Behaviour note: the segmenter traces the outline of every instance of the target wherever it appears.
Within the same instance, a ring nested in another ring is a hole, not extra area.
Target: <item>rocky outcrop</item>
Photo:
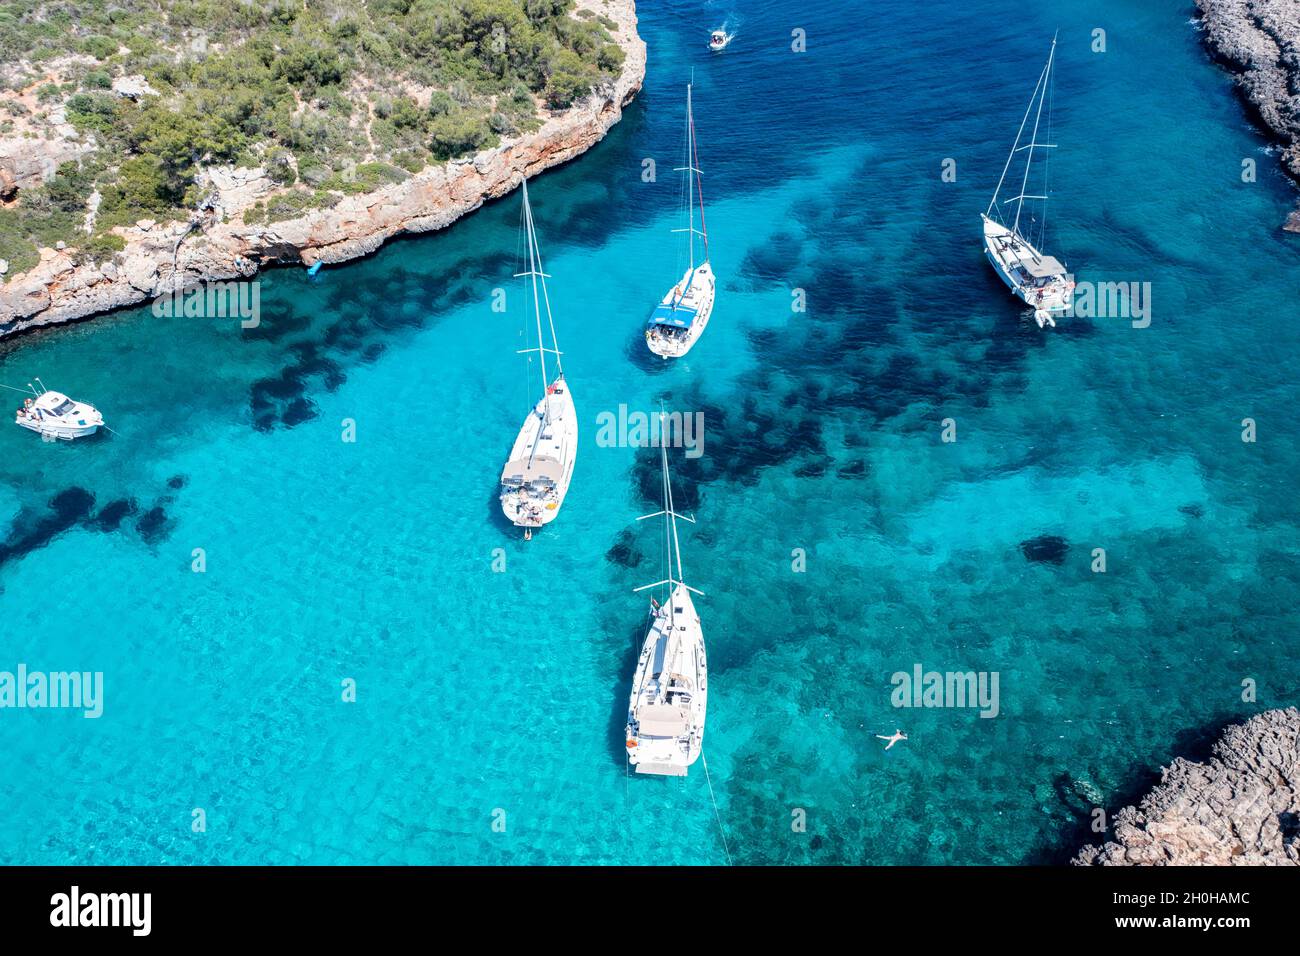
[[[1300,181],[1300,91],[1300,71],[1300,4],[1293,0],[1196,0],[1202,15],[1206,43],[1216,58],[1235,73],[1242,92],[1271,132],[1277,136],[1283,146],[1282,163],[1293,177]],[[1285,228],[1300,233],[1300,209],[1288,218]]]
[[[1072,862],[1083,865],[1300,865],[1300,710],[1293,708],[1262,713],[1243,724],[1229,726],[1214,745],[1212,758],[1204,764],[1178,758],[1162,772],[1162,782],[1135,806],[1122,809],[1113,820],[1114,842],[1084,848]]]
[[[44,249],[40,263],[25,273],[11,276],[0,289],[0,336],[129,306],[204,282],[252,277],[264,264],[295,261],[336,263],[371,253],[395,235],[442,229],[490,199],[509,193],[521,180],[580,155],[604,137],[642,86],[646,60],[645,45],[637,33],[634,0],[579,0],[578,6],[588,8],[617,24],[611,32],[626,56],[618,78],[566,111],[549,115],[539,130],[503,141],[498,147],[439,166],[430,167],[406,179],[365,194],[345,197],[331,208],[304,213],[300,218],[264,225],[247,225],[225,205],[231,195],[249,198],[264,193],[264,183],[212,176],[221,201],[207,218],[189,223],[157,223],[147,220],[117,231],[126,242],[126,249],[104,264],[79,263],[69,251]]]

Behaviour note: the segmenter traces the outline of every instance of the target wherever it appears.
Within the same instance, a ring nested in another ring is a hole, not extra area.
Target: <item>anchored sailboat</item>
[[[1047,127],[1050,138],[1051,114],[1051,78],[1056,42],[1055,36],[1047,62],[1041,73],[994,194],[982,219],[986,254],[998,274],[1014,293],[1033,309],[1039,328],[1056,325],[1054,317],[1071,308],[1075,283],[1063,264],[1055,258],[1040,251],[1045,238],[1046,206],[1039,218],[1024,215],[1025,201],[1047,201],[1047,165],[1045,156],[1042,194],[1028,194],[1035,149],[1055,149],[1054,143],[1039,143],[1038,138],[1045,102],[1047,106]],[[1019,194],[999,202],[998,198],[1014,157],[1026,150],[1025,167]],[[1021,146],[1021,140],[1031,111],[1035,120],[1029,142]],[[1015,212],[1009,224],[1003,216],[1002,206],[1013,203]]]
[[[504,514],[514,524],[525,529],[525,537],[530,538],[533,530],[555,519],[567,493],[574,469],[578,440],[577,418],[570,390],[564,376],[545,284],[545,278],[537,242],[526,180],[523,184],[523,213],[528,245],[528,270],[515,277],[530,277],[538,347],[519,351],[538,354],[543,393],[524,421],[500,478],[500,500]],[[557,373],[553,381],[548,378],[546,354],[554,355]],[[551,346],[547,348],[542,318],[544,308]]]
[[[665,444],[661,445],[665,509],[637,520],[664,516],[667,563],[667,579],[635,589],[639,591],[667,586],[667,601],[662,605],[652,599],[649,630],[640,655],[631,688],[626,731],[627,758],[641,774],[683,776],[701,754],[707,702],[707,662],[700,620],[690,594],[703,594],[683,582],[676,519],[695,520],[675,513]]]
[[[676,170],[685,173],[685,197],[686,228],[673,230],[686,234],[689,265],[681,281],[670,290],[654,310],[647,324],[645,335],[649,350],[665,359],[684,356],[701,336],[709,320],[714,302],[716,281],[709,262],[708,243],[692,106],[692,86],[687,84],[686,164]],[[703,262],[696,265],[696,237],[703,242]],[[695,227],[695,209],[698,195],[700,228]]]

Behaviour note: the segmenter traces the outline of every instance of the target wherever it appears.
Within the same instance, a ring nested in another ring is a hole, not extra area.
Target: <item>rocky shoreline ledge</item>
[[[440,230],[483,204],[512,190],[522,180],[580,155],[602,139],[643,86],[647,50],[636,29],[635,0],[578,0],[577,8],[593,10],[617,25],[610,31],[625,57],[619,77],[571,108],[548,116],[538,131],[514,137],[473,156],[426,168],[405,180],[341,200],[335,206],[269,225],[244,224],[242,213],[273,189],[262,170],[211,169],[207,172],[218,195],[219,217],[199,229],[186,222],[157,223],[148,219],[115,231],[125,240],[126,248],[104,264],[78,263],[69,250],[43,248],[39,264],[25,273],[0,277],[0,338],[33,328],[67,322],[134,305],[206,282],[251,278],[265,265],[280,263],[337,263],[369,254],[395,235]]]
[[[1071,861],[1077,865],[1300,865],[1300,710],[1292,708],[1261,713],[1242,724],[1228,726],[1213,747],[1213,756],[1205,764],[1179,758],[1162,771],[1162,781],[1135,807],[1125,807],[1114,816],[1112,831],[1115,839],[1100,846],[1087,846]]]
[[[1291,91],[1300,89],[1300,4],[1293,0],[1195,0],[1202,17],[1205,42],[1214,57],[1236,75],[1239,88],[1267,127],[1281,141],[1283,167],[1300,183],[1300,95]],[[1300,212],[1299,208],[1290,214],[1284,226],[1288,231],[1300,232]]]

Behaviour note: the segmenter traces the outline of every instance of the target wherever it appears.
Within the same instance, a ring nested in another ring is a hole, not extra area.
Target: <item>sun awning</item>
[[[501,477],[502,481],[512,478],[520,479],[526,483],[540,479],[559,483],[563,475],[563,463],[549,456],[535,456],[529,459],[518,459],[508,462],[503,469]]]
[[[686,713],[681,709],[669,704],[645,704],[637,710],[638,732],[641,736],[655,737],[678,737],[688,732],[688,722]]]
[[[679,328],[685,328],[689,326],[695,317],[697,310],[683,305],[674,306],[662,304],[655,308],[648,324],[652,326],[669,326]]]
[[[1053,256],[1042,256],[1036,261],[1028,257],[1020,259],[1020,263],[1030,275],[1036,278],[1045,278],[1064,274],[1066,270],[1062,263]]]

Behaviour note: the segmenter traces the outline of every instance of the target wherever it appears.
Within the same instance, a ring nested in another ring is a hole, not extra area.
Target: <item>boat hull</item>
[[[652,611],[651,624],[639,658],[630,693],[626,739],[627,760],[639,773],[651,775],[684,776],[701,754],[707,707],[708,678],[706,653],[701,625],[687,588],[679,583],[669,603]],[[690,701],[677,707],[683,717],[679,733],[656,733],[653,726],[641,719],[647,705],[664,708],[665,692],[661,685],[669,671],[687,678]]]
[[[71,440],[95,434],[103,424],[103,417],[97,409],[88,404],[76,401],[59,392],[46,390],[23,402],[24,406],[15,413],[15,424],[41,435],[48,440]]]
[[[1064,273],[1051,277],[1041,286],[1033,285],[1017,274],[1014,261],[1005,250],[1005,244],[1014,236],[1009,230],[985,216],[983,235],[985,254],[995,272],[1014,295],[1034,310],[1052,316],[1068,313],[1072,306],[1074,283],[1071,277]],[[1039,251],[1021,238],[1016,238],[1017,242],[1025,254],[1041,257]]]
[[[664,296],[656,313],[666,307],[693,310],[693,315],[685,328],[673,332],[666,331],[669,327],[650,325],[645,332],[647,345],[651,352],[665,359],[683,357],[690,351],[702,335],[708,324],[714,304],[716,291],[716,278],[709,264],[705,263],[692,271],[688,270],[681,281]]]
[[[566,381],[561,376],[548,387],[547,394],[536,404],[523,424],[512,449],[509,462],[547,458],[559,463],[558,473],[554,475],[554,493],[541,497],[529,494],[526,488],[507,487],[504,474],[499,497],[503,514],[515,526],[527,529],[539,528],[555,520],[567,495],[575,466],[578,441],[578,427],[575,407]]]
[[[81,426],[63,425],[46,422],[33,422],[17,418],[15,423],[21,427],[52,439],[65,440],[71,440],[96,434],[100,426],[96,424]]]

